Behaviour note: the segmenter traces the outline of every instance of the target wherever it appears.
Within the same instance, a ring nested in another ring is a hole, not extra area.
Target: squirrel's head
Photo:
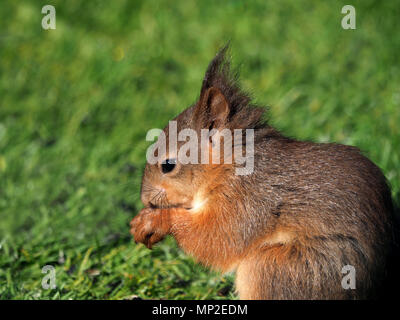
[[[215,189],[227,183],[227,179],[233,175],[234,163],[225,161],[225,155],[233,156],[233,147],[237,141],[233,139],[234,135],[234,129],[242,129],[244,135],[245,129],[257,129],[266,126],[261,119],[265,109],[249,105],[250,97],[240,89],[237,83],[237,73],[233,74],[230,72],[229,63],[224,57],[228,48],[226,45],[216,56],[209,65],[204,78],[198,101],[192,106],[185,110],[169,123],[160,134],[156,143],[149,149],[154,161],[149,161],[149,152],[142,182],[141,199],[146,207],[168,208],[173,207],[183,207],[187,209],[195,210],[203,205],[209,198]],[[230,135],[232,140],[231,144],[227,143]]]

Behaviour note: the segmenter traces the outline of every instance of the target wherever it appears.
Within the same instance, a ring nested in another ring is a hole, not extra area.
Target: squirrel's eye
[[[161,165],[162,172],[164,173],[168,173],[172,171],[175,168],[176,164],[176,159],[166,159]]]

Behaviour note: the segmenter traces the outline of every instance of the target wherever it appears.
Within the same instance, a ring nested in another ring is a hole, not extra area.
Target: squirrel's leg
[[[180,208],[168,208],[164,209],[156,208],[143,208],[133,219],[130,223],[131,228],[130,232],[134,237],[135,241],[145,244],[149,248],[151,249],[152,245],[163,240],[166,235],[171,234],[178,230],[178,232],[181,230],[182,226],[187,226],[190,222],[190,214],[187,213],[186,209]]]
[[[135,242],[139,242],[145,244],[151,250],[152,245],[164,239],[165,236],[169,234],[171,226],[170,218],[170,214],[168,209],[164,209],[144,208],[133,219],[130,223],[131,228],[130,233],[134,236]]]
[[[236,265],[243,250],[240,242],[234,240],[238,238],[231,229],[237,230],[231,222],[224,222],[222,214],[215,218],[215,214],[211,215],[208,211],[194,213],[189,210],[182,208],[173,208],[163,209],[145,208],[131,221],[131,232],[134,236],[136,242],[144,243],[150,249],[154,243],[161,241],[167,235],[172,235],[175,239],[179,247],[186,253],[194,257],[199,262],[205,265],[224,272],[233,270]],[[216,218],[220,220],[216,222]]]
[[[236,274],[236,289],[241,299],[288,299],[292,300],[297,299],[352,299],[357,298],[355,290],[346,290],[342,287],[341,282],[344,276],[341,272],[342,267],[348,263],[343,263],[334,257],[334,253],[324,253],[309,247],[304,246],[297,244],[288,244],[286,245],[276,245],[257,249],[250,255],[243,259],[238,266]]]

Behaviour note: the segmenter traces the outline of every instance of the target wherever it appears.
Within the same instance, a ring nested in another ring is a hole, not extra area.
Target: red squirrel
[[[136,242],[144,243],[149,249],[167,235],[172,235],[183,250],[204,265],[222,272],[236,272],[235,287],[240,299],[359,299],[374,298],[384,277],[393,236],[392,219],[393,208],[390,190],[382,171],[360,152],[359,148],[333,143],[316,143],[288,138],[268,124],[264,116],[266,109],[252,104],[249,96],[239,87],[236,73],[231,72],[225,46],[209,64],[203,81],[198,101],[175,118],[178,129],[191,128],[200,134],[200,129],[254,129],[254,171],[247,175],[235,175],[236,163],[181,164],[174,150],[165,152],[163,160],[154,164],[146,163],[140,196],[145,208],[131,221],[131,231]],[[343,288],[342,281],[344,276],[343,269],[347,264],[355,268],[356,288]],[[207,147],[211,153],[213,146],[211,138]],[[168,126],[163,131],[168,138]],[[183,142],[178,142],[177,149],[181,147]]]

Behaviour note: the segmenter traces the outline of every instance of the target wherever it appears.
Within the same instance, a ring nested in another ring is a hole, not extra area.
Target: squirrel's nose
[[[143,194],[142,192],[141,198],[142,204],[143,202],[144,207],[148,207],[150,206],[150,202],[151,198],[148,194],[149,193]]]
[[[149,207],[150,205],[150,199],[151,199],[148,192],[142,192],[141,195],[141,200],[142,202],[145,207]]]

